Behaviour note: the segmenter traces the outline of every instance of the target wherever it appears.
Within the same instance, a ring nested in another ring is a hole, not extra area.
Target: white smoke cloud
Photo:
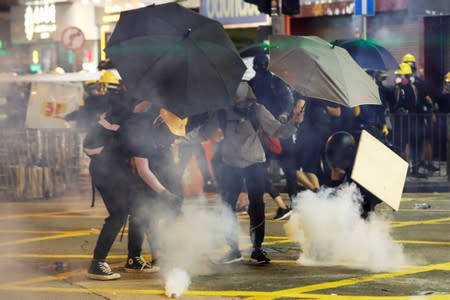
[[[165,285],[166,296],[172,298],[176,298],[180,297],[189,286],[190,284],[190,278],[186,271],[182,269],[178,268],[174,268],[169,271],[166,276],[166,280]]]
[[[160,237],[161,245],[161,258],[160,260],[161,270],[165,280],[166,295],[169,297],[179,297],[189,286],[191,276],[202,274],[210,274],[214,272],[213,267],[225,252],[219,250],[228,249],[226,242],[227,237],[240,231],[233,226],[239,226],[235,215],[230,209],[219,204],[212,206],[205,205],[205,201],[199,198],[197,203],[184,206],[182,216],[160,224],[163,226],[157,231],[162,233]]]
[[[371,214],[367,221],[360,218],[360,204],[362,197],[359,190],[355,184],[346,184],[337,189],[322,189],[318,194],[308,191],[303,192],[298,195],[298,205],[289,221],[284,227],[289,237],[300,244],[302,251],[297,262],[303,265],[340,265],[352,268],[365,269],[375,272],[396,270],[411,264],[410,260],[405,255],[401,244],[395,243],[390,234],[389,222],[385,217],[375,214]]]

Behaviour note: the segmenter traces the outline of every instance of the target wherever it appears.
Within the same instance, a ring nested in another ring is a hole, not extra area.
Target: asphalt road
[[[395,213],[381,208],[379,212],[393,217],[390,223],[393,240],[403,245],[405,254],[415,258],[415,264],[390,272],[375,272],[347,266],[307,266],[296,263],[302,247],[286,236],[283,226],[287,221],[273,221],[274,205],[272,201],[267,201],[266,232],[265,248],[272,260],[270,265],[256,266],[246,262],[225,266],[213,263],[208,258],[198,262],[198,273],[191,277],[192,282],[182,299],[356,299],[360,300],[371,299],[450,299],[450,193],[434,194],[404,194],[400,211]],[[164,280],[160,273],[144,274],[123,273],[122,269],[126,256],[126,231],[122,242],[116,241],[108,259],[114,269],[121,272],[122,279],[105,282],[89,280],[85,275],[106,211],[99,199],[95,208],[90,208],[89,195],[77,197],[23,202],[0,202],[0,299],[164,299]],[[214,205],[218,200],[217,195],[209,195],[203,205]],[[248,229],[248,215],[238,216],[244,229]],[[428,209],[415,209],[417,203],[427,203],[432,206]],[[199,199],[187,199],[186,206],[194,205]],[[218,257],[224,253],[224,248],[214,252]],[[177,251],[182,254],[186,249],[181,245]],[[249,245],[243,241],[241,246],[245,250]]]

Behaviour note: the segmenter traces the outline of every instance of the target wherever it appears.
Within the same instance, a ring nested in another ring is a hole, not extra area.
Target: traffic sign
[[[75,50],[79,49],[83,47],[85,41],[85,37],[82,31],[78,27],[70,26],[72,27],[68,27],[62,32],[61,39],[62,42],[64,47],[69,50]]]
[[[375,14],[375,0],[355,0],[354,3],[355,4],[354,13],[355,16],[359,16],[363,15],[368,16],[374,16]]]

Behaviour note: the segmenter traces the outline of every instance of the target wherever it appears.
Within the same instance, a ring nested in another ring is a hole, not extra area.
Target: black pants
[[[173,156],[169,148],[165,151],[160,151],[148,157],[150,168],[161,183],[164,186],[171,192],[179,196],[180,202],[176,203],[176,207],[172,207],[173,203],[168,203],[168,201],[160,198],[158,194],[137,177],[133,190],[134,196],[131,204],[130,213],[130,229],[132,226],[136,229],[133,234],[130,232],[129,240],[135,240],[129,252],[141,250],[136,246],[142,244],[146,236],[149,247],[154,256],[161,248],[161,239],[160,235],[164,230],[164,224],[167,222],[172,223],[177,216],[177,212],[182,208],[182,188],[181,177],[175,164]]]
[[[263,195],[265,191],[265,187],[266,169],[263,163],[254,164],[245,168],[241,168],[233,167],[225,163],[223,171],[223,188],[222,192],[224,201],[231,209],[234,212],[236,208],[236,204],[244,182],[244,178],[247,187],[249,202],[248,212],[250,217],[250,236],[254,248],[260,248],[263,242],[265,233],[265,205],[263,199]],[[237,223],[228,242],[232,249],[239,249],[238,238]]]
[[[105,220],[96,244],[93,259],[105,259],[107,256],[120,230],[126,222],[133,199],[130,188],[129,179],[131,174],[129,166],[127,162],[119,157],[100,154],[92,157],[89,168],[93,183],[101,195],[109,215]],[[142,243],[143,237],[141,231],[136,225],[133,214],[130,218],[128,245],[128,255],[132,257],[141,255]]]

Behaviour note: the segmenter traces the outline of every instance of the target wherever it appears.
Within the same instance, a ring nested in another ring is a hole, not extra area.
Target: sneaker
[[[240,251],[238,250],[232,250],[226,254],[221,261],[222,264],[230,264],[244,260],[243,259],[243,257]]]
[[[159,267],[153,266],[145,261],[142,257],[138,256],[137,256],[133,258],[129,257],[125,266],[125,272],[144,272],[146,273],[155,272],[159,271]]]
[[[251,254],[250,261],[257,264],[268,264],[270,263],[270,259],[267,257],[265,252],[259,248],[255,248],[252,252]]]
[[[284,208],[278,208],[275,215],[273,219],[276,220],[281,220],[289,217],[292,213],[292,209],[290,208],[282,209]]]
[[[103,260],[99,260],[93,259],[89,268],[87,276],[88,278],[96,280],[113,280],[118,279],[121,277],[119,273],[115,273],[111,271],[111,269],[108,264]]]

